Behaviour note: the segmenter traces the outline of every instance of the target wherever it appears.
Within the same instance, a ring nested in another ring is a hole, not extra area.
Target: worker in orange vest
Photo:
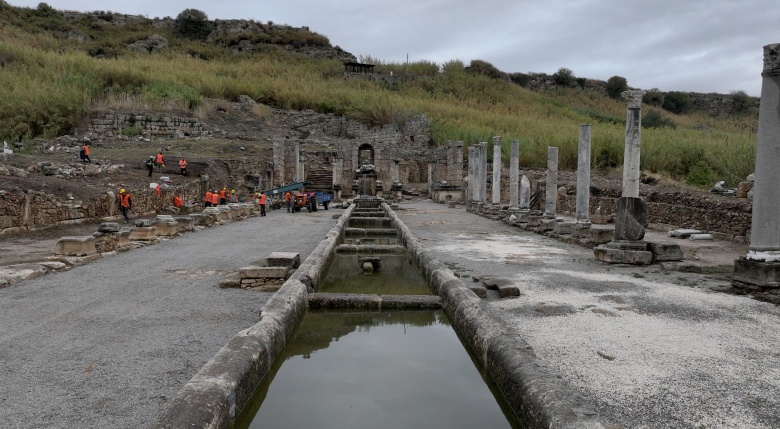
[[[287,191],[285,194],[284,199],[286,203],[287,208],[287,212],[289,213],[293,212],[292,207],[292,195],[290,191]]]
[[[182,199],[178,196],[174,196],[173,201],[173,205],[178,208],[182,207],[183,203]]]
[[[155,160],[155,164],[156,164],[158,169],[158,173],[162,173],[162,169],[165,167],[164,162],[164,157],[161,151],[156,156]]]
[[[222,205],[226,204],[227,202],[227,191],[225,187],[223,187],[222,190],[219,191],[219,204]]]
[[[216,207],[218,204],[219,206],[219,195],[218,191],[215,190],[212,194],[212,198],[211,202],[214,207]]]
[[[179,164],[180,169],[180,173],[183,177],[184,176],[186,175],[186,171],[187,161],[183,159],[180,159]]]
[[[161,196],[161,187],[159,183],[157,183],[155,189],[158,196]]]
[[[90,149],[89,145],[85,143],[83,146],[82,150],[83,152],[83,161],[91,163],[91,160],[89,156],[90,154]]]
[[[204,201],[204,207],[210,207],[211,205],[212,196],[212,192],[209,190],[207,190],[205,194]]]
[[[120,209],[124,217],[125,223],[129,223],[129,218],[128,211],[132,209],[132,204],[131,197],[129,193],[127,193],[125,189],[120,189],[119,194]]]
[[[266,203],[267,197],[265,193],[261,193],[258,199],[258,203],[260,207],[261,216],[266,216]]]

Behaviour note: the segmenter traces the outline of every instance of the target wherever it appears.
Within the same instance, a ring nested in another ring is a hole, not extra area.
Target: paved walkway
[[[147,428],[183,385],[235,334],[258,321],[258,311],[271,294],[232,289],[220,289],[215,286],[224,275],[276,251],[297,252],[305,259],[335,223],[331,216],[335,211],[288,214],[283,211],[270,211],[267,217],[256,217],[187,234],[155,245],[120,253],[65,272],[51,274],[0,288],[0,428]]]
[[[694,243],[682,241],[686,254],[699,257],[699,265],[716,267],[711,274],[695,274],[669,270],[675,264],[642,267],[609,265],[595,261],[592,250],[571,245],[457,209],[426,201],[401,204],[398,216],[438,259],[462,277],[496,276],[508,278],[522,289],[520,298],[490,299],[490,308],[516,328],[541,358],[558,370],[573,388],[592,400],[610,428],[770,429],[780,427],[780,306],[715,291],[729,285],[721,266],[746,253],[746,246],[727,242]]]

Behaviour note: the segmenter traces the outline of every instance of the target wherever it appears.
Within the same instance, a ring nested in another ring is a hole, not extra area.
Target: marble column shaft
[[[590,188],[591,178],[590,170],[591,156],[591,125],[587,124],[582,124],[579,128],[578,153],[577,184],[575,221],[582,223],[590,223],[589,214]]]
[[[755,179],[753,194],[751,237],[749,249],[753,252],[780,252],[780,185],[780,126],[780,43],[764,46],[764,63],[762,78],[756,150]],[[767,259],[761,256],[755,259]],[[750,252],[747,257],[752,260]],[[775,256],[770,260],[778,260]]]
[[[468,162],[467,166],[468,168],[467,191],[466,200],[467,202],[475,200],[474,199],[476,180],[476,148],[472,146],[473,147],[468,147]]]
[[[492,198],[491,203],[494,205],[500,205],[501,199],[501,184],[500,186],[501,178],[502,163],[501,156],[501,137],[495,136],[493,139],[493,161]]]
[[[622,197],[639,198],[640,162],[641,136],[641,104],[642,98],[646,91],[636,90],[622,92],[622,95],[627,101],[628,108],[627,113],[624,156],[624,160],[622,190]]]
[[[519,200],[519,140],[512,140],[510,148],[510,191],[509,208],[517,208]]]
[[[555,217],[557,209],[557,189],[558,167],[558,147],[548,147],[547,174],[545,200],[545,206],[544,217]]]
[[[523,175],[520,182],[520,210],[530,210],[530,182],[525,175]]]
[[[487,195],[486,192],[487,188],[486,184],[487,178],[487,142],[481,142],[479,146],[479,153],[478,168],[479,174],[478,181],[479,193],[479,197],[478,201],[482,203],[486,202]]]

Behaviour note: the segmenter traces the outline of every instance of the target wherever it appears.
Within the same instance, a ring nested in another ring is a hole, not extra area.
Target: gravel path
[[[428,201],[402,204],[398,216],[436,257],[463,277],[496,276],[510,279],[521,288],[522,297],[511,299],[490,299],[490,306],[532,345],[537,354],[555,368],[577,390],[595,403],[603,421],[613,428],[769,429],[780,427],[780,307],[748,298],[712,291],[728,284],[723,278],[664,270],[659,266],[642,267],[609,265],[595,261],[592,250],[570,245],[472,214]]]
[[[274,251],[297,252],[305,259],[335,223],[331,216],[335,211],[288,214],[282,211],[271,211],[267,217],[256,217],[191,233],[153,245],[117,254],[71,270],[21,282],[0,290],[0,427],[8,428],[136,428],[149,426],[178,390],[238,331],[254,324],[258,318],[258,311],[271,294],[232,289],[220,289],[215,286],[222,276]]]

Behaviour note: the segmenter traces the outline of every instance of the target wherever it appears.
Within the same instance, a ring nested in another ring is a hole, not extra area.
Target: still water
[[[366,256],[340,254],[335,256],[327,275],[317,292],[328,293],[345,293],[391,295],[431,295],[430,291],[419,270],[407,254],[371,255],[382,259],[379,263],[380,268],[372,273],[362,273],[360,258]]]
[[[247,408],[237,422],[235,428],[270,428],[277,429],[332,428],[337,429],[362,428],[440,428],[444,429],[503,428],[521,428],[511,412],[503,413],[507,407],[497,401],[492,392],[499,391],[485,382],[442,311],[353,312],[309,311]]]

